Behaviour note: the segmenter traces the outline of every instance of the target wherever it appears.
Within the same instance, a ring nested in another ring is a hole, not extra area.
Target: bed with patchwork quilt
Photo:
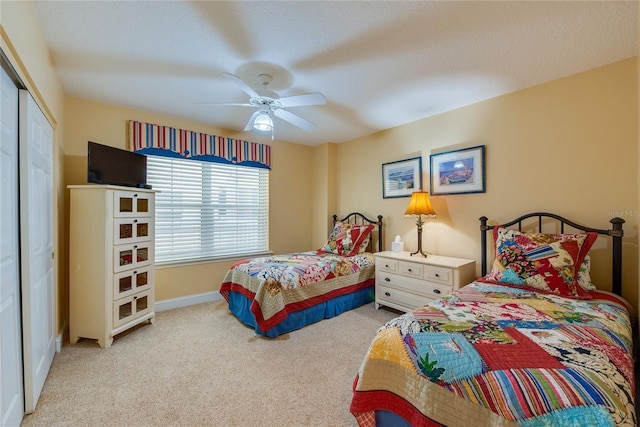
[[[375,274],[373,248],[381,248],[382,215],[372,221],[362,214],[354,212],[341,219],[333,215],[334,227],[325,245],[317,250],[295,253],[274,255],[239,261],[228,270],[219,291],[228,303],[229,310],[243,323],[253,328],[257,334],[273,338],[327,318],[333,317],[374,300]]]
[[[622,220],[614,217],[611,230],[583,227],[556,215],[535,212],[503,225],[487,226],[485,217],[481,229],[492,234],[493,260],[490,273],[486,272],[486,253],[483,248],[482,277],[447,296],[389,321],[377,331],[356,376],[350,409],[360,426],[508,426],[636,426],[632,328],[629,304],[620,296]],[[589,250],[600,235],[614,251],[611,268],[614,293],[597,290],[591,281]],[[564,221],[561,230],[549,233],[539,230],[549,217]],[[535,215],[538,219],[538,230],[523,230],[522,221]],[[564,223],[579,230],[575,233],[564,233]],[[516,223],[518,230],[508,230]]]

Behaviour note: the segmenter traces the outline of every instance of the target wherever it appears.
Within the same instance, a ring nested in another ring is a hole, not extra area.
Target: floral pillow
[[[573,298],[585,296],[585,290],[577,284],[578,273],[584,260],[597,237],[597,233],[559,234],[526,233],[515,230],[509,230],[503,227],[495,227],[494,232],[496,255],[491,271],[486,278],[490,280],[526,286],[542,291]]]
[[[370,234],[374,227],[373,225],[360,225],[346,224],[337,222],[326,244],[319,250],[322,251],[332,253],[344,256],[352,256],[366,251],[370,238]]]
[[[588,291],[595,291],[596,287],[591,280],[590,271],[591,262],[591,258],[589,254],[587,254],[584,259],[578,270],[577,275],[577,280],[578,284],[583,290]]]

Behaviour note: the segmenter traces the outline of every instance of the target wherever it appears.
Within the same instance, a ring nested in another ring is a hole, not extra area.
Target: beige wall
[[[626,221],[624,245],[625,256],[624,275],[625,298],[638,304],[638,251],[637,244],[639,199],[637,93],[638,73],[635,59],[610,65],[341,144],[328,144],[313,148],[276,141],[261,141],[252,134],[245,138],[272,144],[273,169],[270,174],[270,241],[273,252],[289,252],[315,248],[325,241],[326,213],[345,213],[356,210],[372,216],[385,215],[387,249],[394,235],[400,234],[409,249],[416,246],[415,224],[402,216],[409,199],[381,199],[381,163],[421,155],[423,159],[423,180],[428,185],[429,154],[483,143],[487,149],[487,193],[433,197],[433,203],[439,218],[425,225],[424,244],[425,250],[447,255],[479,259],[478,216],[485,215],[495,222],[508,220],[524,212],[541,209],[557,212],[584,223],[606,227],[611,213],[621,214]],[[205,124],[65,97],[56,71],[46,47],[31,2],[3,2],[0,16],[2,49],[54,126],[55,153],[54,170],[56,201],[56,291],[58,331],[64,327],[68,310],[66,251],[66,184],[86,182],[86,141],[90,140],[124,148],[127,119],[133,119],[234,137],[232,132],[218,130]],[[217,290],[228,261],[158,270],[158,300]],[[606,288],[608,271],[595,265],[594,278]],[[594,257],[599,264],[608,264],[601,247],[596,247]]]
[[[619,215],[625,219],[623,288],[626,299],[635,304],[638,299],[638,121],[636,57],[486,101],[346,143],[338,145],[338,209],[342,212],[365,208],[368,215],[385,215],[385,247],[389,249],[392,238],[399,233],[406,247],[415,250],[417,234],[414,222],[403,217],[409,198],[381,199],[381,163],[422,155],[424,187],[429,187],[429,154],[478,145],[486,145],[486,193],[439,196],[431,198],[438,217],[424,225],[423,248],[432,253],[475,259],[479,262],[479,217],[485,215],[494,223],[504,222],[527,212],[540,210],[558,213],[586,225],[608,229],[611,216]],[[608,290],[610,261],[600,241],[594,248],[594,280]]]
[[[262,141],[256,134],[245,134],[213,127],[201,123],[74,98],[66,97],[65,108],[67,120],[65,124],[65,143],[67,150],[65,184],[87,184],[87,141],[92,141],[120,148],[127,149],[126,126],[127,120],[135,120],[195,131],[267,143],[272,147],[272,169],[269,175],[270,183],[270,229],[270,249],[278,253],[311,250],[311,205],[312,148],[304,146],[266,139]],[[218,290],[226,271],[233,261],[225,261],[170,268],[159,268],[156,273],[156,300],[163,300]]]
[[[311,234],[312,248],[320,248],[326,241],[332,225],[331,216],[340,213],[336,211],[336,202],[337,200],[335,188],[336,174],[336,155],[337,149],[336,144],[330,143],[324,143],[312,148],[313,163],[312,184],[311,199],[312,197],[312,225]]]
[[[53,163],[54,173],[54,251],[56,274],[55,279],[56,329],[60,334],[65,329],[68,310],[68,294],[63,285],[67,262],[64,253],[64,237],[66,233],[64,227],[64,185],[63,181],[64,167],[64,141],[62,137],[64,116],[64,96],[61,82],[49,55],[48,48],[40,30],[33,2],[2,2],[0,17],[1,47],[10,63],[53,127],[54,131]]]

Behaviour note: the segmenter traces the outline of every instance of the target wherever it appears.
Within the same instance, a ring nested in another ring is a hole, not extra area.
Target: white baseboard
[[[63,335],[64,334],[61,334],[57,336],[55,340],[55,351],[56,353],[60,353],[62,349]]]
[[[67,331],[68,327],[68,324],[66,319],[63,323],[58,335],[55,339],[55,349],[56,353],[60,353],[62,349],[65,331]]]
[[[155,312],[158,312],[188,306],[202,303],[222,300],[223,298],[219,291],[210,292],[192,295],[176,298],[157,301],[155,303]]]

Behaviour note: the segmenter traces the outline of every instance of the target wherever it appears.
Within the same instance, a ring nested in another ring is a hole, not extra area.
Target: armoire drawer
[[[154,211],[154,197],[146,193],[135,191],[114,191],[114,208],[113,217],[130,217],[134,216],[138,217],[151,216]]]
[[[146,217],[142,217],[138,218],[122,218],[114,219],[114,232],[113,241],[114,245],[134,243],[153,240],[153,228],[150,224],[150,218]]]
[[[114,258],[113,272],[115,273],[150,265],[152,264],[154,259],[153,248],[153,242],[148,242],[142,242],[135,244],[121,245],[113,247],[114,254]]]
[[[140,292],[113,302],[113,327],[116,328],[139,317],[151,312],[153,307],[153,296],[152,291],[150,288],[149,290]]]
[[[113,274],[113,299],[117,300],[147,289],[152,287],[154,279],[154,271],[151,266],[142,267],[140,268]]]

